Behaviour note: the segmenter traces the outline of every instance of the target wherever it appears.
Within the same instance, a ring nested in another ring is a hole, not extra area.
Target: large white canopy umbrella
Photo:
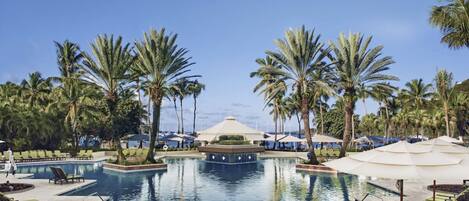
[[[265,141],[270,141],[275,142],[273,141],[278,141],[283,138],[288,137],[285,135],[281,134],[277,134],[277,136],[274,135],[276,134],[266,134],[268,137],[262,140]]]
[[[397,179],[400,183],[401,201],[403,200],[403,179],[430,179],[434,180],[441,179],[454,179],[469,178],[469,171],[467,171],[468,166],[464,165],[462,159],[431,150],[431,147],[425,146],[413,145],[404,141],[396,143],[342,158],[324,163],[324,165],[335,169],[341,172],[358,175],[393,179]]]
[[[446,141],[452,143],[463,143],[461,140],[447,136],[445,135],[446,136],[441,136],[435,139],[438,139]]]
[[[452,156],[462,158],[469,155],[469,148],[449,142],[440,138],[436,138],[431,140],[414,143],[416,144],[414,145],[427,147],[431,149],[431,151],[434,151],[451,155]]]
[[[321,142],[328,143],[342,143],[343,141],[339,139],[329,136],[317,134],[312,136],[312,142],[323,143]]]
[[[289,135],[287,136],[286,136],[282,138],[277,138],[280,139],[279,142],[287,142],[285,143],[292,142],[303,142],[307,141],[305,139],[301,139],[297,137]]]
[[[200,131],[196,132],[200,135],[194,140],[203,141],[211,141],[216,139],[220,136],[225,135],[239,135],[244,136],[245,140],[255,141],[259,141],[264,140],[264,132],[251,128],[237,121],[236,118],[230,116],[227,117],[221,122],[205,130]]]

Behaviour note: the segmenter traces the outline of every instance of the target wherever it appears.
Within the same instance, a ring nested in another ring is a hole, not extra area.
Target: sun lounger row
[[[22,152],[17,151],[13,153],[13,157],[15,161],[21,162],[24,161],[24,162],[31,161],[52,160],[62,160],[66,158],[66,154],[62,153],[58,150],[51,151],[49,150],[31,150],[29,151],[20,151]],[[7,152],[0,152],[0,160],[5,161],[9,159],[9,156]]]
[[[76,157],[78,159],[88,160],[93,158],[93,151],[91,150],[80,150]]]
[[[148,153],[149,149],[123,149],[123,153],[125,157],[145,157]]]

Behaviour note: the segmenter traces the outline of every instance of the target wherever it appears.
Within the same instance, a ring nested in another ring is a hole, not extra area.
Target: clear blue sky
[[[189,49],[194,62],[194,73],[203,75],[202,81],[207,84],[207,89],[200,98],[199,128],[204,128],[228,115],[237,116],[241,121],[264,130],[272,128],[270,118],[264,110],[262,97],[252,93],[252,89],[257,80],[250,79],[248,74],[256,69],[255,59],[264,56],[264,50],[275,48],[272,40],[282,37],[285,30],[303,25],[322,34],[323,41],[335,40],[340,32],[359,32],[374,36],[374,44],[384,44],[384,54],[393,57],[396,62],[392,67],[391,73],[400,77],[401,81],[396,83],[399,87],[411,79],[422,78],[427,82],[431,82],[438,67],[444,67],[455,74],[456,81],[469,78],[469,50],[449,50],[444,44],[440,44],[440,32],[428,24],[428,15],[432,5],[439,1],[406,1],[402,0],[386,1],[367,0],[355,1],[288,1],[246,0],[230,1],[200,0],[184,1],[180,0],[164,1],[97,1],[93,0],[71,1],[0,1],[0,82],[11,81],[19,82],[30,72],[39,71],[46,76],[58,75],[53,41],[62,41],[66,39],[79,43],[84,50],[89,50],[89,44],[99,34],[104,33],[122,35],[128,43],[141,39],[144,32],[151,28],[165,27],[168,31],[179,33],[179,45]],[[174,128],[174,111],[168,108],[163,111],[163,128],[168,129]],[[190,130],[191,116],[186,111],[186,130]],[[370,111],[376,110],[376,104],[368,101]],[[186,110],[192,110],[191,101],[186,101]],[[355,112],[363,113],[362,107],[359,103]],[[291,123],[286,128],[295,129],[297,124]]]

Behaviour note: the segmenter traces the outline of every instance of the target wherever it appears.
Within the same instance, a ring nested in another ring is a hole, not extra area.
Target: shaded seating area
[[[80,182],[80,180],[84,182],[85,180],[83,176],[79,175],[70,175],[64,172],[64,170],[60,168],[54,167],[50,167],[51,170],[53,174],[53,177],[49,179],[49,183],[54,180],[54,184],[60,183],[61,184],[65,183],[69,183],[77,181]]]

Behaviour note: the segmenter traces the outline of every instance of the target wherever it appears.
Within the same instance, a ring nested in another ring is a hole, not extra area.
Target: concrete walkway
[[[32,174],[18,174],[14,177],[10,176],[6,178],[2,175],[0,178],[0,183],[5,183],[7,180],[11,183],[24,183],[33,184],[34,188],[30,190],[18,193],[10,193],[5,195],[9,197],[20,201],[25,200],[29,200],[34,199],[40,201],[57,201],[61,200],[68,201],[101,201],[100,197],[94,196],[59,196],[59,195],[70,191],[76,189],[84,187],[88,185],[92,185],[97,182],[94,180],[85,180],[85,182],[79,182],[67,184],[54,184],[53,182],[49,183],[48,179],[32,179],[28,178]],[[104,200],[108,200],[108,197],[103,197]]]

